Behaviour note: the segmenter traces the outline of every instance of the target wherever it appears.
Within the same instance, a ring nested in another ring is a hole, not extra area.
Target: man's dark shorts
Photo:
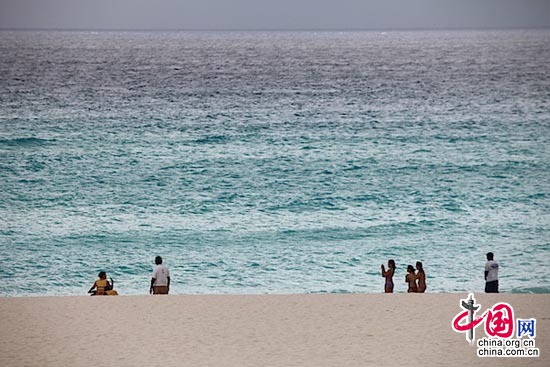
[[[167,286],[153,286],[153,294],[156,295],[167,295],[169,292],[169,290]]]
[[[498,287],[499,288],[498,280],[495,281],[487,282],[486,283],[485,288],[485,292],[488,293],[499,293]]]

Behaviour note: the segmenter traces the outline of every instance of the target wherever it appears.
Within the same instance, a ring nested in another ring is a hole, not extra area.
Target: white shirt
[[[154,269],[151,277],[155,279],[154,286],[167,286],[168,284],[168,277],[170,277],[168,268],[164,265],[162,264],[158,264]]]
[[[485,271],[489,272],[488,273],[486,280],[486,282],[490,282],[498,280],[498,272],[499,266],[497,262],[493,260],[491,260],[486,263],[485,267]]]

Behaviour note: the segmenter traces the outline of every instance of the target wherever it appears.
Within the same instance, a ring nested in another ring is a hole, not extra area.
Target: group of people
[[[165,295],[169,293],[170,285],[170,274],[168,269],[163,263],[162,257],[158,256],[155,259],[155,267],[152,274],[149,293],[156,295]],[[426,290],[426,276],[422,262],[418,261],[416,264],[416,269],[411,265],[407,265],[407,273],[405,277],[405,281],[408,285],[407,293],[424,293]],[[486,283],[485,290],[486,293],[499,293],[498,273],[499,265],[494,259],[494,254],[490,252],[486,254],[487,262],[485,266],[485,279]],[[108,282],[106,273],[103,271],[98,274],[99,279],[96,280],[88,292],[92,295],[119,295],[114,289],[114,282],[112,278]],[[395,261],[391,258],[387,264],[388,270],[382,263],[381,268],[381,274],[385,279],[385,285],[384,289],[385,293],[393,293],[394,287],[393,277],[396,269]]]
[[[418,261],[416,264],[416,269],[411,265],[407,265],[407,274],[404,282],[408,284],[408,293],[424,293],[426,290],[426,277],[422,262]],[[485,267],[485,293],[499,293],[499,287],[498,276],[499,264],[494,259],[494,255],[491,251],[486,254],[487,261]],[[396,267],[394,259],[390,259],[387,264],[388,268],[387,271],[383,263],[381,266],[381,274],[385,279],[385,293],[393,293],[394,286],[393,279]]]
[[[155,295],[166,295],[169,293],[170,283],[170,274],[168,268],[163,263],[162,257],[158,256],[155,259],[155,267],[152,274],[149,292]],[[99,279],[96,280],[88,292],[93,296],[104,295],[118,295],[117,291],[114,290],[114,281],[111,277],[109,283],[106,272],[102,271],[98,275]]]
[[[416,270],[412,265],[408,265],[407,270],[407,274],[404,281],[408,284],[408,293],[424,293],[426,290],[426,276],[423,267],[422,262],[418,261],[416,264]],[[394,285],[393,278],[396,268],[395,261],[392,259],[390,259],[387,264],[388,268],[387,271],[383,263],[381,266],[381,274],[385,279],[385,288],[384,286],[385,293],[393,293]]]

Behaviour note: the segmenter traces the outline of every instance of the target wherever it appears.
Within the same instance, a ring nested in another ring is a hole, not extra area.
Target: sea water
[[[423,261],[429,292],[483,291],[485,254],[491,250],[499,263],[502,292],[550,292],[550,203],[550,30],[516,30],[512,31],[305,32],[0,32],[0,296],[84,295],[102,269],[114,278],[120,294],[147,294],[155,255],[162,255],[172,274],[171,293],[299,293],[332,292],[375,293],[384,291],[379,267],[391,258],[396,260],[395,291],[406,292],[405,266]]]

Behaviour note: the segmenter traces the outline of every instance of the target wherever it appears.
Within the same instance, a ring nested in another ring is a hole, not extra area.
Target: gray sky
[[[550,27],[550,0],[0,0],[0,28],[107,29],[319,29],[396,29],[441,28],[493,28]]]

